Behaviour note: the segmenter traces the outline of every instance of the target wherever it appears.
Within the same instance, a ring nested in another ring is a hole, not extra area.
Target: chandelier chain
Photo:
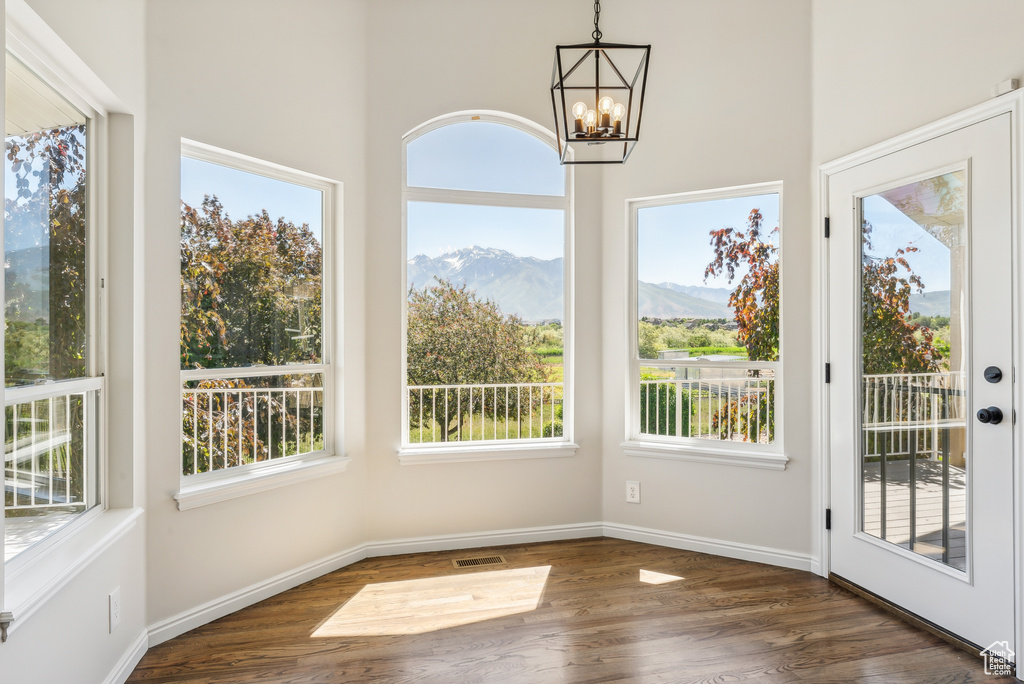
[[[592,36],[595,42],[600,42],[602,35],[603,35],[599,28],[600,10],[601,12],[600,0],[595,0],[594,7],[595,16],[594,19],[594,29]]]

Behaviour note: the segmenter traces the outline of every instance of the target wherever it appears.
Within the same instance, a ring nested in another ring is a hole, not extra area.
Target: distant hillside
[[[731,309],[722,301],[711,301],[674,289],[684,287],[673,283],[651,284],[640,281],[638,293],[638,312],[640,317],[661,318],[724,318],[731,319],[733,315]],[[725,288],[704,288],[689,286],[694,290],[708,290],[712,296],[719,296],[718,290]]]
[[[923,316],[943,316],[948,317],[950,314],[950,290],[942,290],[929,292],[911,294],[910,299],[910,308],[911,312],[916,312]]]
[[[420,290],[430,285],[435,277],[449,280],[457,285],[467,284],[482,299],[490,299],[498,303],[504,313],[517,315],[527,322],[538,322],[546,320],[561,320],[563,316],[563,259],[542,260],[534,257],[519,257],[505,250],[472,246],[433,258],[420,254],[407,261],[408,284]]]
[[[679,284],[672,282],[663,282],[655,285],[657,287],[668,289],[678,292],[700,299],[723,304],[727,304],[731,291],[730,289],[721,287],[688,286]]]

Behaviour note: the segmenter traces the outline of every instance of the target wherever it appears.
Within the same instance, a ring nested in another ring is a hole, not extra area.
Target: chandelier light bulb
[[[608,96],[603,96],[599,101],[598,105],[598,109],[601,114],[607,114],[611,113],[613,108],[614,102],[612,98]]]
[[[627,108],[621,103],[616,103],[613,107],[611,111],[611,116],[614,122],[620,122],[625,114]]]
[[[589,109],[585,114],[583,118],[584,124],[589,128],[587,129],[596,127],[598,116],[597,112],[593,109]]]
[[[584,102],[576,102],[573,106],[571,111],[575,119],[582,119],[586,113],[588,108]]]

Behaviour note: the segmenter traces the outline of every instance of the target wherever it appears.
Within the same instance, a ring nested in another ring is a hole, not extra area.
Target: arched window
[[[497,113],[458,113],[429,121],[404,136],[403,208],[406,268],[403,359],[405,384],[402,462],[452,460],[477,457],[494,458],[496,452],[535,456],[538,450],[564,455],[573,449],[571,422],[571,282],[567,276],[572,252],[571,169],[560,165],[551,133],[523,119]]]

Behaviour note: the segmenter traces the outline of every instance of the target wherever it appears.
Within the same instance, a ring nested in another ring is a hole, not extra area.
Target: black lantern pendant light
[[[629,157],[639,137],[651,45],[632,45],[601,42],[602,34],[599,28],[600,0],[595,3],[593,43],[556,46],[551,91],[560,159],[563,164],[623,163]]]

